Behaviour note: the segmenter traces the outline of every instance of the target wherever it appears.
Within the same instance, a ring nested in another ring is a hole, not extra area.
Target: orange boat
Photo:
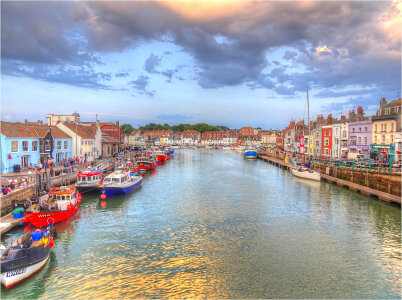
[[[27,210],[26,217],[22,220],[26,223],[30,223],[36,227],[41,227],[60,222],[66,219],[72,215],[78,210],[81,200],[81,196],[74,187],[68,186],[60,186],[62,187],[52,188],[48,194],[40,198],[38,203],[32,204],[31,207]]]

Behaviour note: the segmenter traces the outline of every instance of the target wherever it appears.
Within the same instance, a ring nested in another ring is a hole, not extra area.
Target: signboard
[[[80,149],[86,150],[90,150],[90,146],[88,145],[84,145],[80,147],[82,148]]]
[[[304,136],[300,136],[300,147],[304,147]]]
[[[383,151],[381,152],[386,154],[388,151],[388,149],[387,148],[383,148],[382,150]]]

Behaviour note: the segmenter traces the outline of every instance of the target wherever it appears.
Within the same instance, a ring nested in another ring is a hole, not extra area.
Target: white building
[[[343,123],[341,126],[341,157],[345,157],[345,156],[348,152],[348,125],[347,123]]]
[[[341,156],[341,138],[342,124],[333,124],[332,127],[332,154],[331,156],[335,158],[340,158]]]
[[[68,135],[72,137],[72,153],[73,157],[86,157],[88,161],[92,161],[98,158],[102,155],[102,134],[98,121],[95,125],[91,125],[69,122],[61,122],[57,124],[57,127]]]

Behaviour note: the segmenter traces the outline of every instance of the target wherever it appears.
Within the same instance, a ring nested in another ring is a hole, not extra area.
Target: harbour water
[[[103,206],[98,196],[84,196],[79,212],[74,218],[57,225],[58,235],[48,263],[38,274],[7,291],[2,288],[1,298],[242,298],[401,298],[401,212],[399,208],[327,183],[311,182],[295,178],[289,172],[264,162],[244,160],[241,154],[212,149],[196,150],[176,150],[174,159],[144,176],[143,187],[129,195],[106,200]],[[23,230],[19,229],[13,232],[17,235]]]

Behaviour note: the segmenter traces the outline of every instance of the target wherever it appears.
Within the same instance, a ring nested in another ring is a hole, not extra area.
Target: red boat
[[[159,162],[166,161],[167,158],[165,153],[163,152],[165,151],[157,151],[153,154],[156,156],[157,156],[158,163]]]
[[[151,159],[146,158],[142,158],[137,160],[137,165],[136,169],[142,171],[149,170],[153,169],[156,165],[155,161],[154,161]]]
[[[63,186],[62,187],[52,188],[48,194],[40,198],[38,203],[31,205],[31,208],[27,210],[26,217],[22,220],[26,223],[30,223],[36,227],[41,227],[60,222],[68,218],[78,210],[81,199],[81,194],[79,194],[75,188]]]

